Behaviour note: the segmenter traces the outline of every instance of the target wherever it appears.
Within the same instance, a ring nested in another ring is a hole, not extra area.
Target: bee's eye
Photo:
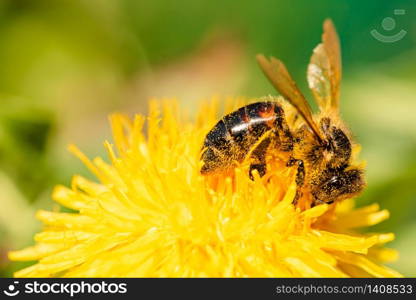
[[[334,176],[328,181],[327,185],[333,188],[340,188],[342,185],[342,181],[340,177],[338,176]]]
[[[329,183],[335,183],[339,181],[339,180],[338,176],[333,176],[329,181]]]

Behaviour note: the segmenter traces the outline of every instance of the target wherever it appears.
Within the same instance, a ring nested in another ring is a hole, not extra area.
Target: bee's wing
[[[276,89],[281,93],[283,97],[293,105],[302,116],[303,118],[321,142],[325,139],[321,135],[319,130],[317,126],[312,117],[311,109],[308,103],[296,84],[291,77],[288,71],[283,63],[279,60],[273,57],[270,60],[266,59],[264,55],[261,54],[257,55],[257,60],[261,68],[266,76]]]
[[[321,110],[326,110],[330,108],[339,109],[339,104],[340,84],[342,71],[339,39],[334,26],[331,20],[327,19],[324,23],[323,27],[324,31],[322,37],[322,43],[317,46],[314,50],[307,71],[307,75],[309,86]]]

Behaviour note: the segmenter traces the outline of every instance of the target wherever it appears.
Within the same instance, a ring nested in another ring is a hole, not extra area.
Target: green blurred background
[[[344,69],[342,92],[342,114],[363,147],[362,157],[368,162],[368,188],[360,198],[359,205],[376,201],[391,211],[391,218],[371,230],[396,232],[397,240],[389,245],[401,251],[400,260],[392,266],[408,276],[416,275],[416,192],[416,63],[416,1],[398,1],[308,0],[209,1],[187,0],[178,1],[96,0],[0,0],[0,276],[9,276],[24,264],[7,262],[6,251],[32,244],[32,235],[41,228],[33,216],[37,208],[53,209],[56,205],[50,199],[51,188],[58,183],[69,184],[71,176],[76,173],[91,177],[85,167],[65,150],[68,143],[75,143],[89,156],[104,155],[102,142],[111,137],[107,117],[110,112],[145,113],[148,98],[178,98],[184,106],[196,107],[199,101],[215,95],[258,97],[274,92],[256,65],[254,55],[259,52],[275,55],[284,60],[302,89],[306,92],[305,70],[312,50],[320,40],[323,20],[329,16],[333,19],[341,37]],[[404,38],[394,43],[382,43],[370,35],[372,28],[386,35],[394,35],[402,29],[408,31]],[[382,21],[387,17],[393,17],[397,26],[389,31],[383,28]],[[394,9],[405,9],[405,15],[394,15]]]

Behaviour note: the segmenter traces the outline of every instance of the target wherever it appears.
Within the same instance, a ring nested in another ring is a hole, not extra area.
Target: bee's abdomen
[[[211,131],[207,135],[204,142],[203,149],[202,158],[204,165],[201,170],[202,173],[206,173],[229,166],[234,161],[240,161],[245,158],[250,149],[263,134],[272,129],[281,127],[283,116],[283,111],[280,105],[275,102],[257,102],[243,107],[227,115],[215,125]]]

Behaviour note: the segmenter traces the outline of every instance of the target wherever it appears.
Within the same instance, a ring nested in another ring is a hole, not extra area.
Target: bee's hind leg
[[[296,179],[295,181],[297,185],[297,188],[295,197],[292,204],[296,204],[299,199],[300,199],[302,195],[301,188],[303,186],[305,178],[305,171],[304,164],[303,160],[297,159],[291,157],[287,163],[287,167],[295,166],[296,164],[297,168]]]
[[[267,168],[267,167],[266,163],[260,163],[258,164],[251,164],[250,166],[249,175],[251,180],[254,180],[253,171],[256,169],[259,174],[261,178],[262,177],[265,175]]]
[[[250,166],[249,175],[251,180],[255,179],[254,178],[253,176],[253,172],[255,169],[259,173],[260,177],[264,176],[267,170],[266,159],[266,155],[267,149],[271,142],[270,138],[265,138],[264,140],[260,142],[258,146],[253,150],[251,154],[251,158],[253,162]]]

